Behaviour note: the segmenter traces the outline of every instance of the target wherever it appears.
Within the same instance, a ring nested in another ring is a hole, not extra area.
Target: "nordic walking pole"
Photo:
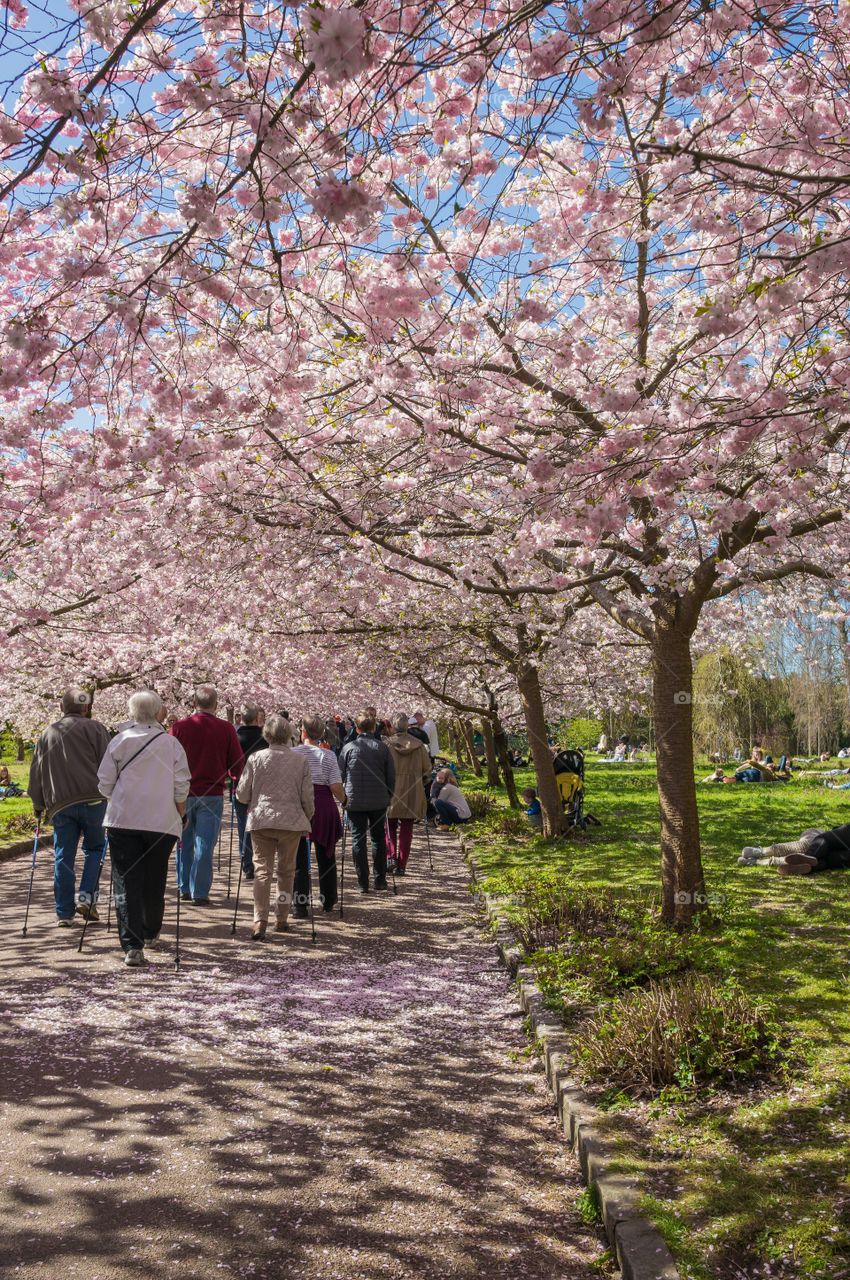
[[[307,845],[307,864],[308,886],[308,894],[311,925],[311,940],[315,945],[317,938],[315,923],[312,890],[311,851],[311,838],[308,836],[306,841]]]
[[[393,855],[393,865],[389,867],[391,873],[393,889],[393,894],[397,896],[397,888],[395,872],[395,855]],[[385,814],[385,843],[388,850],[390,843],[390,837],[388,820]]]
[[[110,867],[109,886],[108,903],[106,929],[108,934],[111,930],[111,916],[113,893],[113,866],[110,856]]]
[[[231,929],[231,936],[235,936],[241,885],[242,875],[242,861],[240,855],[240,860],[235,906]]]
[[[232,867],[233,841],[233,831],[235,823],[235,805],[234,801],[232,781],[231,780],[230,795],[231,804],[229,845],[228,866],[227,901],[231,898]],[[240,872],[241,870],[241,855],[240,857]]]
[[[89,910],[84,918],[84,922],[79,944],[77,950],[81,953],[89,921],[90,921],[92,909],[95,905],[98,897],[99,887],[106,858],[108,846],[108,836],[106,836],[104,842],[103,850],[98,870],[94,889],[89,906]]]
[[[175,949],[175,958],[174,963],[175,971],[179,971],[180,958],[179,954],[180,934],[180,912],[181,894],[179,869],[182,852],[182,839],[178,839],[176,847],[176,870],[177,874],[176,879],[176,926]]]
[[[344,871],[345,863],[345,850],[347,830],[347,816],[344,812],[343,817],[342,848],[341,853],[340,878],[339,901],[339,908],[340,920],[343,916]]]
[[[429,865],[431,873],[433,873],[434,869],[430,836],[430,830],[427,819],[427,816],[424,822],[429,859]]]
[[[31,868],[25,913],[25,917],[22,930],[22,936],[27,937],[28,916],[30,907],[36,863],[37,853],[41,831],[41,816],[38,817],[32,852]]]

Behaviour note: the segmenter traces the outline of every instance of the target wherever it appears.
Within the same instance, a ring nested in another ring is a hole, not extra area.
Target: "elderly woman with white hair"
[[[163,716],[163,704],[156,693],[142,690],[129,699],[130,722],[111,740],[98,770],[99,791],[108,801],[104,822],[108,833],[119,938],[127,964],[136,967],[145,963],[144,945],[157,939],[162,925],[169,858],[181,831],[190,784],[190,771],[185,751],[177,739],[165,732],[160,721]]]
[[[291,749],[292,728],[289,720],[280,715],[271,715],[264,724],[263,735],[268,745],[267,749],[254,752],[247,758],[236,792],[237,799],[247,806],[247,829],[252,835],[254,870],[254,921],[251,939],[258,942],[265,941],[269,919],[272,873],[277,865],[278,896],[276,904],[276,930],[282,932],[288,930],[288,918],[292,900],[296,855],[301,838],[310,832],[315,807],[313,783],[309,761]]]

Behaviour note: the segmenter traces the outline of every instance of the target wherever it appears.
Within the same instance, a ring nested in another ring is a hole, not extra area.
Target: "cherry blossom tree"
[[[430,601],[450,595],[460,626],[472,619],[522,700],[548,821],[555,821],[539,663],[557,642],[600,614],[651,652],[658,743],[664,917],[686,925],[702,888],[689,704],[692,638],[713,603],[773,582],[834,573],[847,555],[842,519],[846,498],[845,98],[830,86],[848,58],[844,7],[671,3],[658,10],[623,3],[422,5],[218,6],[213,10],[151,0],[124,13],[96,3],[27,63],[8,91],[0,135],[3,476],[4,545],[27,567],[33,550],[62,559],[62,525],[99,530],[105,503],[143,551],[104,545],[75,599],[52,605],[84,616],[161,578],[181,582],[185,557],[210,555],[254,589],[266,556],[300,556],[311,596],[337,574],[400,605],[411,584]],[[208,603],[209,640],[230,655],[233,596],[224,590]],[[20,637],[48,629],[51,599],[23,593]],[[32,18],[16,3],[8,27],[26,37]],[[185,542],[176,553],[153,508]]]

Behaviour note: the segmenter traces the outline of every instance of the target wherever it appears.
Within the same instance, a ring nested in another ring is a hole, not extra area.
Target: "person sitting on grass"
[[[850,869],[850,823],[830,830],[806,829],[796,841],[782,842],[767,846],[745,846],[738,860],[739,865],[761,865],[774,866],[780,875],[804,875],[822,871]]]
[[[718,766],[710,775],[702,779],[702,783],[719,783],[723,784],[734,780],[727,776],[722,766]]]
[[[0,788],[4,788],[11,785],[11,776],[9,772],[8,767],[4,765],[0,765]]]
[[[766,759],[764,751],[760,748],[754,748],[751,756],[735,773],[735,782],[765,782],[786,781],[791,777],[787,769],[779,769],[770,761]]]
[[[526,814],[532,827],[536,829],[542,829],[542,809],[535,788],[526,788],[522,793],[523,800],[527,806],[526,810]]]
[[[445,768],[438,771],[431,789],[431,800],[436,810],[439,824],[445,826],[452,826],[470,821],[472,814],[466,799],[457,784],[454,775],[450,769]]]

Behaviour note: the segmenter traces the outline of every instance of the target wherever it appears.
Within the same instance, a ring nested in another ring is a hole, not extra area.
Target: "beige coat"
[[[420,819],[425,816],[427,808],[425,784],[430,784],[432,769],[429,751],[423,742],[407,733],[394,735],[386,740],[395,765],[396,776],[393,794],[388,811],[388,818],[409,819]]]
[[[250,755],[242,772],[236,792],[236,799],[248,805],[247,829],[251,831],[271,829],[290,832],[309,833],[314,810],[314,792],[309,762],[305,756],[294,752],[290,747],[276,744]]]

